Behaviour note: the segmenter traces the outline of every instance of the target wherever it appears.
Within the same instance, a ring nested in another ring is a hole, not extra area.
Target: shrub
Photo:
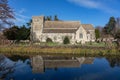
[[[63,41],[64,44],[69,44],[70,42],[69,38],[66,36]]]
[[[89,44],[92,45],[92,41],[90,41]]]
[[[52,39],[48,38],[46,40],[47,43],[52,43],[53,42]]]

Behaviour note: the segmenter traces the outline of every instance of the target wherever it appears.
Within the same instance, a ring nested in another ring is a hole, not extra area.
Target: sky
[[[16,19],[15,22],[16,25],[22,25],[29,21],[31,18],[32,20],[32,16],[42,16],[40,15],[47,16],[52,16],[57,15],[60,20],[69,21],[79,21],[83,24],[93,24],[95,26],[104,26],[108,22],[110,17],[112,16],[116,17],[114,18],[120,17],[120,4],[119,6],[120,0],[9,0],[9,4],[12,9],[13,9],[15,16]]]

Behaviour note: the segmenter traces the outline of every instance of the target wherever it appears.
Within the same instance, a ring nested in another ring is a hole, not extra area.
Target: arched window
[[[83,38],[83,34],[81,32],[80,34],[80,38]]]

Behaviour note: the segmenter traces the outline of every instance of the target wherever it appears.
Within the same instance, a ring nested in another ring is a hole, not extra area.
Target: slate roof
[[[79,21],[45,21],[43,27],[44,25],[43,29],[43,33],[75,33],[78,29],[80,26],[81,25]],[[93,25],[89,24],[82,24],[82,26],[88,33],[89,31],[90,30],[94,30],[94,29]]]
[[[80,26],[80,22],[78,21],[45,21],[43,29],[43,33],[75,33],[76,31]]]
[[[77,30],[78,29],[43,29],[43,33],[75,33]]]
[[[94,28],[92,24],[82,24],[82,26],[86,31],[90,30],[94,30]]]

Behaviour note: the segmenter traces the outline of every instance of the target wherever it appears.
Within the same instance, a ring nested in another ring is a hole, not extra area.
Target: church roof
[[[94,30],[94,28],[92,24],[82,24],[82,26],[86,31],[90,30]]]
[[[45,21],[44,26],[44,28],[78,28],[80,26],[80,22],[78,21]]]
[[[80,26],[80,22],[78,21],[45,21],[43,29],[43,33],[75,33],[76,31]]]
[[[77,30],[78,29],[43,29],[43,33],[75,33]]]

